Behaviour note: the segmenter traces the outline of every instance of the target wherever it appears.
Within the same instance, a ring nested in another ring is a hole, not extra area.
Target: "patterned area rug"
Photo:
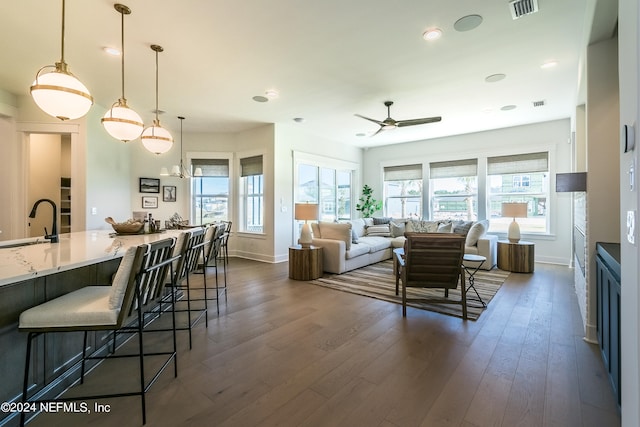
[[[395,296],[395,280],[392,260],[387,260],[342,274],[335,274],[325,273],[323,277],[309,282],[317,285],[391,302],[402,305],[402,289],[400,284],[399,295]],[[484,302],[488,305],[510,273],[495,268],[491,271],[479,270],[475,275],[475,287]],[[413,302],[407,302],[408,306],[454,316],[462,317],[462,305]],[[444,290],[439,289],[407,288],[407,298],[444,298]],[[472,288],[467,293],[467,302],[468,318],[476,321],[484,309],[481,303],[477,301],[477,297]],[[449,290],[449,298],[453,300],[460,300],[460,289]]]

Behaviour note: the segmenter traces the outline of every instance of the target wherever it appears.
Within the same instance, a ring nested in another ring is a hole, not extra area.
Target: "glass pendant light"
[[[38,70],[35,80],[30,88],[31,95],[38,107],[47,114],[64,121],[83,117],[89,110],[93,103],[93,99],[88,90],[69,70],[64,58],[65,9],[65,0],[62,0],[62,25],[61,48],[61,60],[53,65],[47,65]],[[43,74],[44,69],[53,68],[50,72]]]
[[[159,113],[158,104],[158,53],[163,51],[162,47],[158,45],[151,45],[151,49],[156,52],[156,99],[155,118],[152,126],[147,127],[142,133],[141,140],[146,149],[155,154],[162,154],[170,150],[173,144],[173,139],[169,131],[162,127],[158,117]]]
[[[111,136],[124,142],[128,142],[137,138],[141,135],[144,127],[141,117],[133,110],[128,107],[125,95],[125,74],[124,57],[125,53],[124,46],[124,14],[128,15],[132,12],[127,6],[120,4],[114,4],[115,10],[121,14],[121,73],[122,95],[105,114],[101,121],[106,130]]]

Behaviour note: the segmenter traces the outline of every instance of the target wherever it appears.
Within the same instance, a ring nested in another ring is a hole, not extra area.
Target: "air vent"
[[[533,104],[534,107],[539,107],[544,106],[546,102],[544,100],[540,100],[538,101],[534,101]]]
[[[509,2],[509,6],[512,17],[515,20],[520,18],[526,15],[532,14],[538,12],[538,0],[512,0]]]

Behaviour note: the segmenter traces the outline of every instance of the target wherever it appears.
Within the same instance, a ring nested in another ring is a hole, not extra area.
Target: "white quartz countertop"
[[[94,264],[122,257],[129,247],[177,236],[181,230],[168,230],[159,233],[132,235],[116,235],[110,230],[90,230],[59,235],[59,243],[51,243],[40,238],[34,238],[0,242],[0,286],[6,285],[88,265]],[[24,243],[37,241],[39,243],[20,246],[15,246]]]

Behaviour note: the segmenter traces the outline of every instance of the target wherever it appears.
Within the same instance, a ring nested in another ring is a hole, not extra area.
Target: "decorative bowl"
[[[134,221],[130,220],[126,222],[122,223],[116,223],[110,216],[104,220],[110,224],[116,233],[121,234],[136,234],[142,231],[144,224],[143,222]]]

